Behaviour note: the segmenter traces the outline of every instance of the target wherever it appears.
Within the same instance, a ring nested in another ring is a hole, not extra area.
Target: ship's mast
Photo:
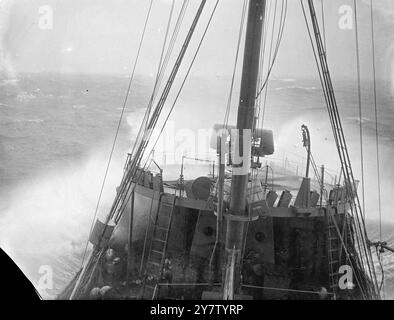
[[[262,32],[266,6],[266,0],[249,0],[249,6],[245,44],[239,107],[238,108],[237,125],[238,135],[236,141],[234,141],[236,153],[238,149],[240,157],[250,154],[251,144],[251,140],[245,145],[243,137],[251,137],[253,130],[255,111],[256,94],[257,90],[260,59],[260,52]],[[226,248],[226,275],[224,281],[224,299],[232,299],[233,293],[232,287],[236,291],[239,289],[240,281],[242,245],[245,235],[245,223],[248,218],[246,210],[246,202],[249,176],[250,160],[244,157],[243,163],[233,164],[231,191],[230,211],[227,217]]]

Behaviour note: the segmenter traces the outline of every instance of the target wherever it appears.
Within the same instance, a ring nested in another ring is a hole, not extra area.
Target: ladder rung
[[[340,250],[336,249],[329,249],[329,252],[337,252]]]
[[[329,237],[328,239],[329,241],[338,240],[338,238],[336,237]]]
[[[165,210],[167,209],[161,209],[158,217],[161,217],[169,219],[171,215],[172,211],[167,210],[169,211]]]
[[[157,254],[163,255],[165,253],[162,251],[153,250],[151,251]]]
[[[340,286],[337,284],[332,284],[334,285],[330,285],[330,288],[337,288]]]
[[[162,240],[156,236],[157,237],[153,239],[156,240],[156,244],[157,246],[162,246],[162,247],[159,248],[159,250],[163,250],[163,247],[164,245],[165,246],[167,241],[164,239]],[[152,244],[154,245],[153,242]]]
[[[162,265],[160,263],[153,261],[150,260],[146,262],[152,264],[153,264],[153,265],[161,267],[160,266]]]
[[[163,214],[161,214],[161,215],[157,217],[156,225],[169,225],[169,224],[171,220],[171,215]]]
[[[332,273],[331,272],[330,277],[333,277],[341,275],[341,274],[337,272],[336,273]]]
[[[332,264],[339,263],[339,260],[332,260],[334,261],[330,261],[329,264]]]
[[[171,203],[167,202],[165,202],[161,201],[160,204],[161,206],[165,206],[166,207],[172,208],[173,206],[172,201]]]
[[[157,238],[153,238],[153,241],[157,241],[163,243],[167,243],[165,242],[167,241],[163,240]]]

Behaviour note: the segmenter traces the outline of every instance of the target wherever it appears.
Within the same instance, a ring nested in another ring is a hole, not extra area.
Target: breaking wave
[[[40,266],[49,265],[57,276],[54,282],[53,290],[41,292],[45,295],[57,293],[78,268],[84,250],[97,201],[101,185],[107,158],[104,152],[98,152],[90,157],[84,164],[69,168],[50,172],[25,182],[23,186],[19,187],[13,191],[10,198],[6,204],[0,219],[0,245],[11,257],[24,272],[34,285],[38,285]],[[119,159],[112,162],[111,173],[108,177],[99,212],[99,216],[105,216],[112,202],[121,173],[122,164]],[[67,270],[68,276],[60,276]],[[63,261],[67,261],[68,268],[64,266]]]

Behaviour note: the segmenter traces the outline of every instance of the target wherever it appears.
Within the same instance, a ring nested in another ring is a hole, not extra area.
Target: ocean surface
[[[36,74],[23,74],[14,79],[0,80],[0,245],[15,261],[45,298],[50,299],[60,292],[80,267],[89,231],[126,93],[129,78],[121,76]],[[361,180],[360,122],[362,123],[364,164],[364,193],[359,186],[359,194],[363,194],[370,240],[380,239],[379,225],[382,220],[382,239],[394,246],[394,217],[391,209],[394,204],[394,167],[391,162],[394,157],[394,109],[390,87],[379,83],[378,94],[379,158],[381,177],[381,220],[379,220],[375,120],[375,116],[371,82],[362,85],[362,116],[360,121],[355,81],[334,81],[343,125],[356,176]],[[274,79],[270,82],[265,107],[261,105],[261,112],[264,116],[264,127],[274,130],[276,152],[271,158],[297,170],[302,170],[305,160],[305,152],[302,147],[301,124],[308,125],[312,138],[312,150],[316,163],[326,165],[328,179],[335,180],[339,167],[327,113],[319,83],[313,80],[297,79]],[[164,141],[157,151],[196,156],[209,151],[201,141],[202,131],[211,129],[215,123],[222,123],[229,94],[230,78],[218,77],[209,79],[193,78],[188,81],[169,121],[172,132],[167,132],[166,139],[173,139],[170,149]],[[126,106],[99,209],[99,216],[104,216],[108,211],[122,174],[124,162],[134,140],[153,86],[153,78],[136,77]],[[383,257],[385,276],[385,298],[394,298],[394,254],[385,253]],[[231,111],[230,122],[234,121],[237,102],[235,89]],[[49,269],[53,278],[53,283],[42,283],[42,277]],[[377,263],[378,279],[382,275]],[[176,91],[168,99],[173,102]]]

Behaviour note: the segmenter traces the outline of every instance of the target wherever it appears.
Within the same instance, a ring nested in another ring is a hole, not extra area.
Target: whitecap
[[[19,79],[3,79],[2,81],[1,79],[0,86],[15,85],[19,82]]]
[[[23,102],[27,102],[31,100],[36,98],[36,96],[35,95],[31,93],[24,92],[19,94],[18,94],[16,98],[18,100],[16,101]]]
[[[13,121],[10,122],[18,123],[22,123],[26,122],[33,123],[41,123],[45,121],[42,119],[36,118],[38,119],[17,119]]]
[[[297,80],[293,78],[284,78],[282,79],[278,79],[279,81],[286,82],[294,82]]]
[[[313,86],[309,87],[295,86],[287,86],[283,87],[278,87],[274,89],[276,91],[287,90],[296,89],[294,90],[299,90],[312,91],[317,90],[317,88]]]

